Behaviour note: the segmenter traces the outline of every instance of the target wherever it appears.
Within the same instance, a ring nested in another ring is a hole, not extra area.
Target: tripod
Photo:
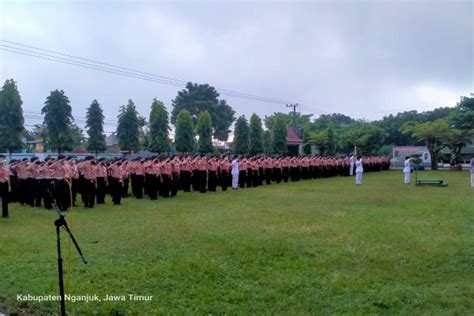
[[[61,309],[61,315],[66,315],[65,304],[65,298],[63,276],[63,261],[61,253],[60,232],[61,227],[67,232],[74,244],[74,245],[84,264],[87,264],[85,257],[84,257],[80,248],[72,233],[67,224],[65,217],[57,205],[56,201],[51,193],[50,189],[46,186],[46,191],[52,201],[52,205],[58,214],[59,218],[55,220],[54,224],[56,228],[57,246],[57,250],[58,260],[57,258],[58,268],[59,286],[61,301],[60,299]]]

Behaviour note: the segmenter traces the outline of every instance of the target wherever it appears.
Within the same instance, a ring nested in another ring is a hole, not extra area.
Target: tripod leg
[[[58,260],[58,264],[59,284],[60,294],[61,300],[60,305],[61,303],[61,315],[66,315],[65,308],[65,295],[64,291],[63,274],[63,269],[61,253],[60,238],[60,226],[56,225],[57,242]]]

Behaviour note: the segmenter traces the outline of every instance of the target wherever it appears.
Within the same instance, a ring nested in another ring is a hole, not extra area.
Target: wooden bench
[[[441,179],[419,179],[417,180],[416,181],[416,185],[429,185],[440,186],[444,187],[448,186],[448,182]]]

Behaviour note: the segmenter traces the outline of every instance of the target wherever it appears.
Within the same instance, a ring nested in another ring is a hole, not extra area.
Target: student
[[[239,171],[240,173],[239,166],[239,162],[237,156],[232,160],[231,167],[232,183],[232,187],[233,189],[237,189],[239,184]]]
[[[470,166],[471,180],[471,188],[474,188],[474,157],[472,157],[470,162]]]
[[[363,168],[362,156],[358,156],[355,164],[356,168],[355,173],[356,171],[356,175],[355,182],[356,180],[356,185],[361,185],[362,183],[362,176],[364,171]]]
[[[10,170],[9,165],[4,163],[5,156],[4,155],[0,155],[0,197],[2,200],[2,216],[3,218],[7,218],[9,217],[8,208],[8,200],[9,192],[11,191],[10,182],[10,177],[11,173]]]
[[[409,156],[405,157],[403,172],[404,174],[404,184],[410,184],[411,166],[410,164],[411,160]]]
[[[354,165],[355,157],[352,155],[349,159],[349,176],[352,176],[354,172]]]

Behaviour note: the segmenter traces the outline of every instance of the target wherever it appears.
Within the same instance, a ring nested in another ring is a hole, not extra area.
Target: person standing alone
[[[237,189],[239,184],[239,162],[237,157],[234,157],[231,164],[232,185],[233,190],[234,189]]]
[[[411,160],[409,156],[405,157],[403,172],[404,174],[404,184],[410,184],[411,169],[411,165],[410,164]]]
[[[356,175],[355,182],[356,180],[356,185],[360,185],[362,184],[363,166],[362,157],[360,156],[358,156],[355,164],[356,168],[355,173],[356,171]]]

